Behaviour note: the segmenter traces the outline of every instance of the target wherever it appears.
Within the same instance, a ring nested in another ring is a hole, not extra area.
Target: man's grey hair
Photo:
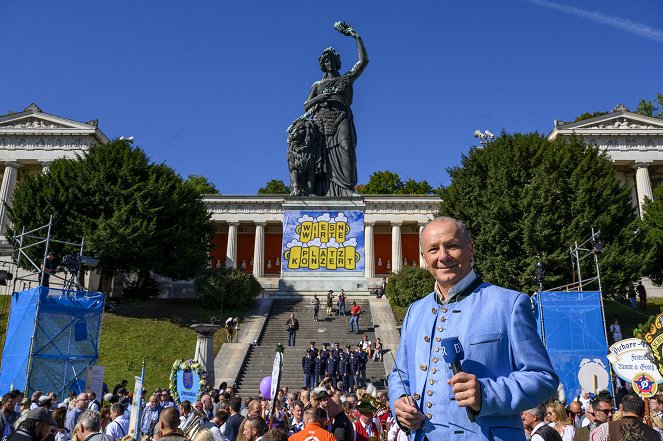
[[[463,240],[467,243],[471,243],[471,238],[468,230],[464,223],[454,218],[445,216],[441,216],[435,218],[431,220],[420,230],[419,237],[420,249],[424,244],[423,237],[424,231],[432,224],[438,222],[451,222],[456,224],[462,234]]]
[[[77,422],[78,424],[82,424],[86,432],[100,432],[101,428],[101,416],[99,412],[92,410],[85,410],[80,416]]]
[[[526,411],[534,416],[540,421],[544,421],[544,420],[546,413],[546,408],[544,404],[539,404],[539,405],[533,408],[526,410]]]
[[[110,410],[112,412],[114,412],[118,414],[119,415],[123,415],[124,413],[124,407],[122,404],[118,403],[115,403],[111,405]]]

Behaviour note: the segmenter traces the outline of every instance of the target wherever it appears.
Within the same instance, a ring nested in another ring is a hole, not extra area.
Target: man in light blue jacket
[[[400,427],[409,432],[411,441],[484,440],[524,441],[525,437],[520,416],[521,411],[532,408],[550,398],[556,391],[559,381],[537,332],[530,301],[527,295],[486,283],[473,271],[474,246],[464,225],[453,218],[437,218],[426,225],[420,234],[421,253],[436,281],[433,292],[410,306],[403,323],[400,342],[393,371],[389,377],[389,395],[391,407]],[[455,374],[444,361],[441,340],[457,336],[464,350],[464,359],[461,363],[462,371]],[[467,407],[476,415],[476,422],[469,421]]]

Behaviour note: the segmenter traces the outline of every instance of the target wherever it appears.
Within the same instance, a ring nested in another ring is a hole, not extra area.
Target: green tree
[[[397,306],[406,307],[415,301],[425,297],[430,291],[435,281],[433,277],[428,270],[419,267],[411,266],[404,266],[398,273],[390,275],[386,290],[386,294],[392,306]]]
[[[375,172],[370,176],[369,181],[366,185],[357,185],[356,192],[363,194],[433,194],[435,191],[426,180],[417,181],[409,177],[404,183],[398,174],[387,170]]]
[[[655,113],[658,109],[651,100],[647,100],[641,99],[637,107],[633,112],[636,113],[651,117],[655,116]]]
[[[608,112],[596,111],[598,112],[593,112],[591,113],[587,112],[580,115],[574,119],[574,122],[577,122],[589,119],[608,114]]]
[[[476,245],[476,267],[487,280],[510,288],[527,291],[536,288],[533,278],[535,262],[540,258],[546,271],[545,286],[549,288],[571,282],[569,247],[576,241],[580,243],[590,236],[592,227],[601,231],[601,238],[605,245],[600,261],[604,292],[616,292],[640,276],[641,239],[632,233],[637,229],[637,218],[631,207],[629,190],[617,181],[609,158],[595,148],[585,145],[578,139],[549,141],[541,134],[503,134],[483,149],[474,149],[462,158],[461,165],[449,169],[451,184],[443,190],[440,214],[455,217],[466,223]],[[583,275],[594,274],[592,258],[583,260]]]
[[[644,206],[643,229],[646,236],[646,247],[648,251],[646,272],[655,284],[659,284],[663,283],[663,184],[659,184],[654,190],[653,195],[653,200],[647,200]]]
[[[263,187],[258,190],[258,195],[275,195],[288,194],[290,193],[290,189],[282,180],[272,179]]]
[[[417,181],[411,178],[408,178],[403,185],[402,189],[397,194],[406,194],[411,195],[420,194],[422,195],[435,193],[435,191],[429,184],[426,180],[421,181]]]
[[[260,292],[261,288],[260,284],[253,275],[240,269],[231,269],[221,268],[219,269],[208,269],[195,278],[194,285],[195,289],[201,299],[202,305],[207,308],[216,310],[220,310],[224,308],[238,308],[249,307]]]
[[[118,270],[138,274],[137,288],[148,282],[150,272],[177,279],[192,278],[207,265],[213,228],[209,214],[198,192],[188,185],[170,168],[162,164],[151,164],[142,149],[133,147],[126,140],[116,140],[108,144],[92,147],[88,154],[75,160],[61,159],[53,162],[47,174],[27,176],[16,186],[10,218],[16,227],[29,229],[48,223],[49,215],[53,215],[52,236],[60,240],[76,242],[85,237],[85,254],[98,258],[103,280],[107,283]],[[56,250],[60,255],[75,251],[56,245]]]
[[[208,194],[219,194],[219,192],[215,185],[211,182],[205,177],[201,175],[190,174],[184,182],[188,186],[190,187],[199,194],[203,195]]]
[[[643,115],[652,117],[663,118],[663,94],[658,93],[655,100],[656,104],[650,100],[640,99],[638,106],[633,113],[638,113]]]
[[[369,181],[363,188],[363,194],[394,194],[403,188],[403,183],[398,174],[387,170],[383,171],[377,171],[370,175]]]

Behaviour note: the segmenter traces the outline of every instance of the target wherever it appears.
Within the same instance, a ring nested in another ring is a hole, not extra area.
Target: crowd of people
[[[315,437],[320,441],[367,441],[372,438],[386,440],[390,428],[398,427],[391,417],[385,391],[378,392],[373,385],[355,388],[352,394],[337,388],[331,382],[313,389],[306,387],[291,392],[287,387],[281,388],[273,401],[269,401],[260,396],[242,397],[232,388],[223,383],[193,403],[186,401],[177,404],[168,389],[157,389],[150,395],[145,394],[141,418],[138,424],[139,439],[146,440],[179,441],[235,441],[284,440],[301,441]],[[30,399],[17,390],[3,395],[0,416],[0,427],[3,441],[131,441],[136,431],[130,425],[132,398],[121,384],[112,393],[108,393],[100,400],[92,393],[71,394],[61,402],[57,402],[55,394],[43,395],[37,390]],[[394,429],[388,440],[398,439],[398,430]]]
[[[406,441],[407,435],[392,416],[386,392],[377,390],[370,382],[367,387],[355,387],[351,393],[323,380],[323,385],[312,389],[307,386],[292,392],[286,386],[280,389],[274,401],[269,401],[260,396],[242,397],[224,383],[195,402],[186,401],[176,404],[168,389],[158,389],[147,397],[138,426],[141,440],[184,441],[300,441],[316,439],[320,441]],[[113,393],[106,394],[100,401],[93,392],[70,395],[60,403],[53,393],[43,395],[37,390],[29,399],[17,390],[5,394],[2,398],[0,429],[3,441],[129,441],[134,439],[134,429],[130,427],[132,396],[119,384]],[[527,440],[550,441],[663,440],[663,393],[649,399],[650,414],[645,416],[645,401],[631,392],[617,398],[619,405],[605,390],[593,397],[586,393],[578,397],[566,407],[557,400],[549,401],[522,412],[521,417]]]
[[[657,395],[649,400],[650,415],[646,416],[644,400],[632,392],[621,397],[618,407],[614,407],[614,401],[606,390],[591,398],[589,393],[584,394],[566,407],[558,401],[551,401],[522,412],[521,416],[527,439],[534,441],[605,441],[609,440],[658,441],[663,440],[663,395]]]
[[[364,333],[363,338],[354,348],[349,344],[343,349],[337,341],[332,348],[329,343],[324,343],[321,349],[316,348],[316,342],[311,340],[310,345],[302,359],[303,379],[303,385],[307,387],[312,388],[321,383],[330,383],[340,390],[347,392],[352,392],[359,388],[366,386],[366,367],[369,360],[382,362],[383,348],[380,338],[376,338],[375,346]]]

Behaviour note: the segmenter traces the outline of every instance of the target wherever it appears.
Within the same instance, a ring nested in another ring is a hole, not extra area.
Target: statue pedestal
[[[208,385],[213,386],[215,381],[214,374],[214,363],[215,355],[213,352],[213,337],[217,330],[221,328],[221,325],[209,324],[195,324],[190,327],[195,330],[197,334],[197,338],[194,359],[200,363],[203,369],[207,374],[207,381]]]

